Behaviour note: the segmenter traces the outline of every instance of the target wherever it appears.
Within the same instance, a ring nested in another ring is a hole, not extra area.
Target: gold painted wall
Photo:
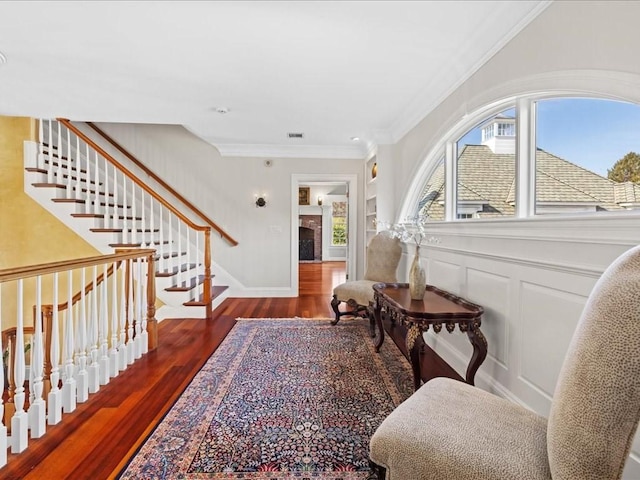
[[[37,139],[36,121],[25,117],[0,117],[0,269],[92,256],[101,254],[96,249],[54,217],[24,192],[23,141]],[[2,285],[2,330],[15,325],[17,296],[15,282],[10,282]],[[32,312],[34,281],[28,281],[24,285],[25,297],[25,324],[32,324]]]

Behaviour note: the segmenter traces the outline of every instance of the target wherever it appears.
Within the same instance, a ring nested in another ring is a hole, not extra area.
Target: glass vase
[[[409,285],[410,295],[412,300],[422,300],[426,289],[426,272],[421,262],[420,251],[420,245],[416,245],[415,254],[409,272]]]

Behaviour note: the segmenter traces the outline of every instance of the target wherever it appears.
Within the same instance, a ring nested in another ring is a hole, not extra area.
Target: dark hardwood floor
[[[333,287],[345,281],[345,262],[300,263],[299,297],[295,298],[228,298],[214,311],[214,320],[182,319],[165,320],[159,324],[159,348],[145,356],[105,386],[71,414],[64,415],[61,423],[55,426],[48,426],[46,435],[40,439],[30,439],[28,450],[18,455],[9,454],[8,465],[0,469],[0,479],[29,479],[38,480],[85,479],[97,480],[115,478],[157,423],[161,419],[197,372],[219,345],[235,323],[235,318],[285,318],[292,317],[317,318],[334,318],[330,303]],[[403,327],[384,325],[392,339],[403,349]],[[426,355],[423,359],[423,370],[429,378],[442,374],[434,362],[429,363]],[[348,317],[340,322],[349,322]]]

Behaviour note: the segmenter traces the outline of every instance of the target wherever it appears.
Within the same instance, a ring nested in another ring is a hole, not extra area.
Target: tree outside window
[[[347,245],[347,239],[346,206],[347,206],[346,202],[332,202],[332,246],[343,246]]]

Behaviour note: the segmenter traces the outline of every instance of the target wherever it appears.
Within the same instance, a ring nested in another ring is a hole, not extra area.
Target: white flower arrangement
[[[405,243],[413,242],[418,247],[425,241],[428,243],[439,243],[439,239],[429,234],[427,226],[428,221],[428,217],[424,215],[417,215],[417,216],[405,218],[402,222],[392,224],[388,222],[380,222],[380,225],[394,237],[398,238]]]

